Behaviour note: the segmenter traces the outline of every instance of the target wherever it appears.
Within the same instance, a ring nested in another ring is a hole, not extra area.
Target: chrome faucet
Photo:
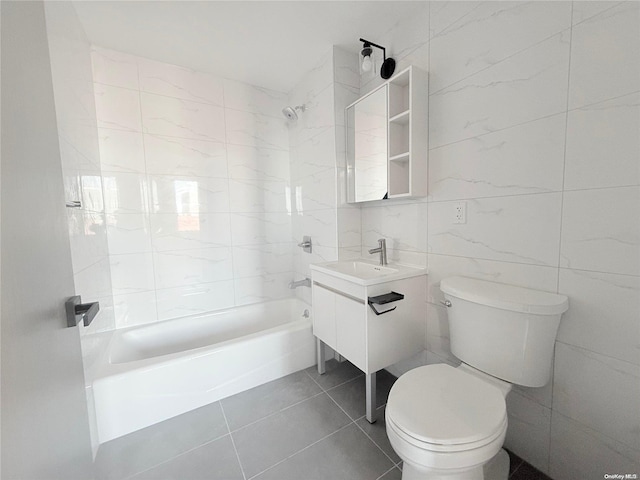
[[[292,281],[288,284],[289,289],[294,289],[301,286],[311,287],[311,281],[309,277],[305,278],[305,279],[297,281]]]
[[[381,253],[380,254],[380,259],[379,264],[385,266],[383,265],[387,265],[387,261],[386,240],[384,239],[379,239],[378,242],[379,245],[378,248],[371,249],[369,250],[369,254]]]

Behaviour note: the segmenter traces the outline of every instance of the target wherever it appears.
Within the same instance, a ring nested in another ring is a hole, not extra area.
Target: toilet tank
[[[457,357],[470,366],[511,383],[532,387],[543,387],[550,379],[555,340],[561,316],[568,308],[568,300],[566,296],[498,283],[463,277],[451,277],[441,281],[441,289],[450,304],[447,309],[449,322],[451,351]]]

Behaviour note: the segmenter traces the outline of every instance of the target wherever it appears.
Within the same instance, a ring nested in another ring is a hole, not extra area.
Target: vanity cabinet
[[[320,373],[324,373],[324,343],[330,347],[365,373],[367,382],[367,420],[375,422],[375,376],[377,371],[416,354],[424,349],[426,306],[426,271],[416,269],[415,275],[407,278],[384,280],[368,285],[361,285],[316,269],[312,266],[313,333],[318,338],[318,367]],[[400,300],[380,305],[369,305],[370,298],[390,293],[396,292],[405,296]],[[376,314],[374,309],[383,313]]]
[[[312,288],[313,305],[317,305],[317,309],[314,308],[313,325],[313,331],[314,335],[363,371],[367,370],[366,339],[366,323],[367,311],[363,300],[350,297],[342,292],[338,292],[323,284],[316,282]]]
[[[410,66],[393,77],[346,108],[347,200],[351,203],[379,200],[386,198],[418,197],[427,195],[428,115],[428,74],[418,68]]]

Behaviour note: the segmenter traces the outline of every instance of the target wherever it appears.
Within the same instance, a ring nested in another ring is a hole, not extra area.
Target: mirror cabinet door
[[[387,85],[383,85],[346,109],[347,163],[347,199],[349,203],[370,201],[383,199],[387,194],[387,160],[388,156],[387,141],[388,116],[387,111]]]

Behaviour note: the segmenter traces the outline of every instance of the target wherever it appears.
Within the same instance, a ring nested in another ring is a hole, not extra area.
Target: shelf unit
[[[428,77],[427,73],[415,67],[411,66],[397,74],[388,81],[388,198],[415,197],[427,195],[428,111]]]

